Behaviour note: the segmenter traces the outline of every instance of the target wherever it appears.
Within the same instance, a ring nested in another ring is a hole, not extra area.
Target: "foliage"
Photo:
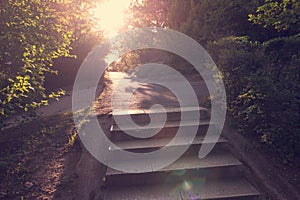
[[[23,0],[4,0],[1,2],[0,15],[0,22],[1,30],[0,43],[1,41],[0,52],[0,116],[1,122],[11,114],[31,110],[42,105],[46,105],[49,98],[56,98],[65,93],[61,90],[54,92],[46,90],[44,86],[45,74],[58,72],[51,69],[54,60],[61,57],[70,57],[71,44],[82,34],[89,31],[91,20],[89,12],[90,7],[93,6],[93,0],[84,1],[78,0],[73,1],[69,0],[63,1],[47,1],[33,0],[29,1]]]
[[[157,26],[170,28],[184,33],[190,36],[202,44],[204,44],[208,41],[212,41],[233,35],[238,36],[248,35],[256,39],[264,38],[267,33],[269,33],[254,25],[248,21],[248,13],[255,12],[255,9],[261,4],[260,1],[255,0],[247,1],[238,0],[234,1],[230,0],[184,0],[186,1],[178,0],[157,0],[153,1],[147,0],[137,1],[132,5],[131,13],[134,15],[130,20],[133,27]]]
[[[211,43],[208,46],[209,51],[218,64],[219,68],[222,72],[227,92],[229,111],[240,131],[247,133],[255,133],[260,137],[261,141],[266,143],[277,151],[287,160],[292,160],[299,154],[300,146],[300,127],[299,123],[300,115],[300,78],[299,74],[300,68],[300,55],[298,49],[300,42],[300,35],[287,38],[278,38],[261,44],[248,41],[247,38],[240,38],[236,37],[224,38],[217,42]]]
[[[245,1],[217,0],[212,1],[208,0],[202,0],[198,1],[192,0],[185,1],[175,0],[172,4],[169,13],[168,18],[170,27],[185,33],[197,40],[199,42],[203,44],[207,41],[213,41],[225,37],[233,35],[239,36],[248,35],[255,29],[252,24],[248,22],[247,14],[255,9],[258,4],[257,1],[247,1],[247,4]]]
[[[122,72],[128,72],[138,66],[141,65],[141,61],[140,63],[141,58],[140,57],[142,53],[139,51],[132,51],[130,52],[125,54],[121,56],[120,57],[120,58],[109,65],[108,69],[109,71]]]
[[[166,22],[168,10],[168,8],[171,2],[170,0],[136,0],[131,3],[131,7],[130,11],[132,15],[132,16],[129,22],[128,22],[131,26],[136,27],[166,27]]]
[[[288,31],[290,35],[299,33],[300,29],[300,20],[299,22],[300,14],[300,2],[297,0],[280,0],[276,1],[270,0],[266,0],[264,4],[258,7],[256,11],[256,14],[249,14],[249,20],[257,24],[261,24],[265,27],[272,27],[279,31]]]
[[[175,0],[171,1],[167,0],[157,0],[153,1],[148,0],[136,1],[132,4],[131,11],[133,14],[131,21],[131,25],[135,27],[152,26],[167,27],[184,33],[196,40],[204,46],[208,41],[212,41],[232,35],[240,36],[243,35],[250,35],[254,37],[261,37],[261,31],[257,31],[257,27],[254,27],[251,22],[248,21],[248,12],[254,12],[257,6],[260,5],[258,1],[253,0],[246,3],[240,0],[236,1],[226,0],[216,0],[212,1],[208,0],[201,0],[197,1],[193,0],[185,0],[187,1]],[[189,63],[182,59],[173,55],[169,56],[170,65],[174,66],[182,72],[185,73],[193,73]]]

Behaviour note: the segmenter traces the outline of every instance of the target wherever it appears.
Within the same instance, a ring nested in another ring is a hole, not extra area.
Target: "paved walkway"
[[[117,97],[112,98],[116,103],[114,108],[121,109],[126,109],[125,104],[126,98],[130,97],[130,109],[146,109],[155,104],[159,104],[167,108],[175,107],[179,107],[179,103],[176,97],[173,92],[169,89],[159,84],[151,83],[144,83],[124,73],[116,72],[110,72],[109,75],[110,79],[112,82],[112,86],[114,93],[119,94]],[[190,77],[195,80],[191,80],[191,84],[193,88],[196,93],[198,100],[200,104],[204,102],[208,96],[208,92],[205,83],[198,77]],[[189,91],[184,91],[187,89],[180,85],[183,84],[176,80],[170,80],[166,82],[177,86],[175,87],[180,88],[182,93],[186,92],[185,96],[189,97]],[[199,106],[190,104],[191,105],[182,105],[185,106]]]
[[[42,107],[37,109],[37,114],[44,117],[48,117],[59,113],[70,111],[72,110],[72,86],[70,86],[65,89],[66,91],[66,95],[61,97],[58,101],[54,100],[49,101],[49,105],[48,106],[44,106]],[[17,116],[15,116],[7,121],[7,125],[3,128],[0,130],[5,130],[5,129],[17,126],[25,121],[29,121],[32,119],[27,119],[19,115]]]

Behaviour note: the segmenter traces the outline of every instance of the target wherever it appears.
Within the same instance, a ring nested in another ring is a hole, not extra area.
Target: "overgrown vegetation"
[[[0,44],[0,120],[1,124],[9,116],[15,113],[20,113],[29,111],[41,106],[48,104],[48,99],[56,98],[64,94],[63,90],[52,91],[45,88],[45,76],[50,73],[57,74],[57,71],[52,68],[54,60],[63,57],[76,57],[70,53],[72,48],[83,34],[88,35],[91,30],[92,17],[89,11],[94,5],[94,0],[80,1],[82,0],[50,1],[46,1],[34,0],[30,1],[24,0],[1,0],[0,17],[0,23],[1,29]]]
[[[241,132],[255,134],[259,137],[261,142],[268,144],[283,156],[284,162],[291,161],[300,154],[300,111],[299,107],[300,103],[300,84],[299,74],[300,66],[299,51],[300,39],[299,35],[285,38],[277,38],[264,43],[253,42],[241,37],[233,37],[222,39],[208,45],[208,49],[220,67],[226,87],[230,114],[234,120],[232,120]]]

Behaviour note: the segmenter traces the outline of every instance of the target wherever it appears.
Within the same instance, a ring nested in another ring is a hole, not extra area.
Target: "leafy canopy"
[[[0,24],[1,28],[0,41],[0,117],[1,121],[6,117],[14,113],[19,112],[28,111],[39,106],[47,104],[47,100],[51,98],[56,98],[65,93],[61,90],[55,92],[46,90],[44,86],[45,76],[46,73],[58,73],[51,69],[54,60],[63,57],[71,57],[70,51],[72,43],[78,39],[80,35],[90,31],[92,20],[89,10],[94,6],[94,0],[69,0],[59,1],[53,0],[49,1],[33,0],[2,0],[0,11]]]
[[[249,14],[249,20],[257,24],[263,25],[265,27],[272,27],[279,31],[289,31],[293,33],[293,34],[298,33],[299,33],[300,29],[300,1],[296,0],[282,0],[278,1],[270,0],[266,0],[264,4],[258,7],[256,11],[256,14]]]

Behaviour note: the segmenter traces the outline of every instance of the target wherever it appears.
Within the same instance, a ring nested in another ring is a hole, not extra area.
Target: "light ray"
[[[96,29],[105,31],[104,32],[105,36],[111,37],[119,32],[121,28],[123,28],[125,25],[126,16],[125,12],[128,8],[130,4],[131,0],[102,0],[102,1],[98,3],[96,8],[92,11],[97,19]]]

